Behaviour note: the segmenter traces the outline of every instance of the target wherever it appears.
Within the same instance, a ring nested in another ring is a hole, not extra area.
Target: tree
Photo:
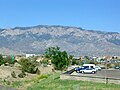
[[[54,68],[58,70],[62,70],[61,71],[66,68],[67,68],[70,63],[70,61],[68,55],[66,51],[60,51],[60,48],[58,47],[48,47],[50,48],[46,49],[45,56],[46,58],[50,58],[51,59],[53,64],[54,64]]]
[[[51,58],[57,54],[59,51],[60,53],[60,49],[57,45],[57,47],[49,47],[47,50],[46,48],[45,54],[46,59],[47,58]]]
[[[70,64],[73,65],[79,65],[79,61],[76,59],[75,59],[73,55],[69,55]]]
[[[77,60],[73,58],[72,61],[72,63],[70,64],[75,65],[79,65],[79,64],[78,60]]]

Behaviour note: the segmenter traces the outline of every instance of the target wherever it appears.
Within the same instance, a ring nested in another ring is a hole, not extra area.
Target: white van
[[[80,72],[83,73],[94,73],[94,74],[98,71],[95,69],[95,65],[93,64],[83,64],[82,68],[83,67],[85,67],[85,69],[81,69]]]
[[[95,64],[83,64],[83,66],[90,68],[95,68]]]

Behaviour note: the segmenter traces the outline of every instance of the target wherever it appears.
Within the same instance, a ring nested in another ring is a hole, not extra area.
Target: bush
[[[43,64],[44,64],[48,65],[48,61],[49,60],[45,59],[40,62]]]
[[[23,71],[19,74],[18,75],[19,78],[24,78],[26,75],[24,71]]]
[[[107,64],[107,69],[112,68],[112,65],[111,64]]]
[[[0,55],[0,67],[3,63],[4,64],[3,58],[1,54]]]
[[[34,61],[27,59],[22,59],[18,62],[21,66],[22,71],[34,74],[37,72],[38,68],[36,67],[37,65],[38,64]]]
[[[17,61],[15,60],[10,56],[5,57],[7,58],[3,58],[1,54],[0,56],[0,65],[4,64],[7,65],[11,65],[11,66]]]
[[[14,70],[12,73],[11,71],[11,76],[14,78],[16,78],[16,74]]]

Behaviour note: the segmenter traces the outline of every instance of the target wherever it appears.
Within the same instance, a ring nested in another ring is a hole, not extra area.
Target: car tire
[[[81,72],[84,73],[84,71]]]
[[[95,74],[94,70],[92,73],[93,74]]]

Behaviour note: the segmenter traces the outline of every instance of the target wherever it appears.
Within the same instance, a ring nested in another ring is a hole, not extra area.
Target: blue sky
[[[81,27],[85,29],[94,30],[106,31],[113,32],[120,32],[120,0],[0,0],[0,28],[4,28],[20,26],[26,26],[45,25],[55,25],[74,26]]]

